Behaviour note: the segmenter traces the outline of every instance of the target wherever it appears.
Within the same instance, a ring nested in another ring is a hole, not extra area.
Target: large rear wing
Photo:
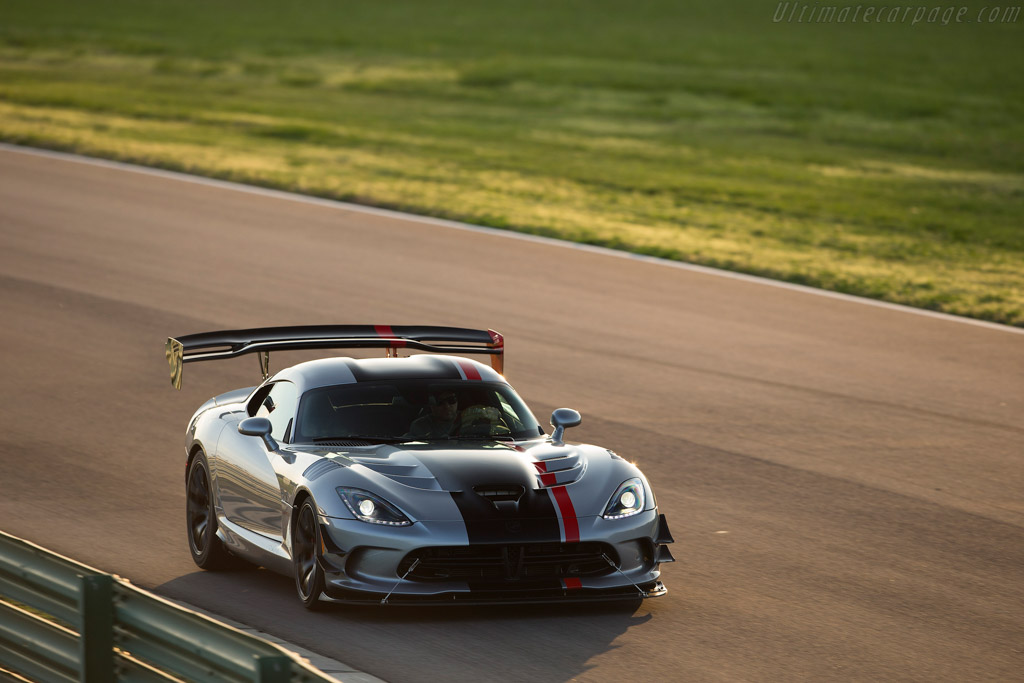
[[[384,348],[388,357],[397,356],[398,350],[404,348],[436,353],[491,354],[491,365],[499,374],[503,373],[504,344],[502,335],[495,331],[433,326],[330,325],[259,328],[209,332],[169,338],[166,343],[166,355],[170,370],[171,383],[177,390],[181,387],[183,363],[230,358],[250,353],[258,353],[263,379],[269,378],[269,353],[273,350]]]

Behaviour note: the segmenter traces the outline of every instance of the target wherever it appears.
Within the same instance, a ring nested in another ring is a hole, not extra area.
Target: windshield
[[[359,438],[403,441],[451,439],[517,439],[534,438],[545,433],[532,414],[512,388],[505,384],[474,381],[399,380],[383,382],[364,382],[313,389],[305,393],[301,399],[293,443]]]

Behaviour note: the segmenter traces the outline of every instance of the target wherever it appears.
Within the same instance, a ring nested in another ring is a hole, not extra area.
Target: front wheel
[[[321,543],[316,509],[312,499],[308,498],[302,503],[297,516],[293,533],[292,550],[295,572],[296,587],[300,599],[307,609],[314,610],[321,608],[320,597],[324,588],[325,578],[319,555]]]
[[[234,558],[229,554],[216,534],[217,524],[208,466],[205,456],[201,453],[195,456],[189,467],[187,483],[186,521],[190,552],[196,565],[203,569],[213,571],[231,568],[234,564]]]

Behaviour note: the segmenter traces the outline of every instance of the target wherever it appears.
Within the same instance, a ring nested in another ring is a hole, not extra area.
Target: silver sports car
[[[662,596],[659,563],[674,561],[666,545],[673,541],[648,481],[637,467],[604,447],[564,443],[564,430],[580,424],[580,414],[567,408],[553,411],[549,436],[503,376],[503,336],[493,331],[441,327],[349,325],[285,327],[211,332],[168,339],[166,350],[173,385],[180,389],[183,363],[258,353],[264,380],[260,385],[224,393],[205,402],[190,419],[186,433],[187,536],[192,557],[200,568],[214,570],[244,560],[294,577],[300,599],[310,609],[329,601],[419,604],[611,600]],[[269,350],[382,348],[387,357],[367,359],[333,357],[301,363],[269,375]],[[461,354],[489,354],[490,365],[465,358]],[[428,351],[400,358],[400,351]]]

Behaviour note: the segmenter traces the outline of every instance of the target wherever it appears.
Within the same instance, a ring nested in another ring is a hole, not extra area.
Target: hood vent
[[[313,463],[303,472],[303,476],[306,480],[311,481],[315,480],[326,473],[343,466],[332,460],[327,459],[323,459]]]
[[[330,441],[317,442],[315,445],[318,447],[337,448],[364,447],[374,445],[366,441],[358,440],[334,440]]]
[[[494,505],[497,510],[505,512],[516,512],[518,509],[518,502],[525,492],[525,487],[518,484],[493,484],[489,485],[477,485],[473,489],[476,494],[488,500]]]
[[[538,479],[542,488],[548,488],[570,484],[578,480],[582,475],[585,469],[586,463],[577,453],[570,456],[535,462],[533,464],[536,470]]]
[[[508,501],[517,502],[525,492],[525,488],[521,485],[515,484],[498,484],[496,485],[479,485],[474,487],[474,492],[492,502]]]
[[[366,458],[350,456],[352,461],[361,465],[372,471],[384,476],[397,483],[417,489],[439,491],[441,486],[431,472],[419,462],[414,461],[403,463],[387,462],[374,458]]]

